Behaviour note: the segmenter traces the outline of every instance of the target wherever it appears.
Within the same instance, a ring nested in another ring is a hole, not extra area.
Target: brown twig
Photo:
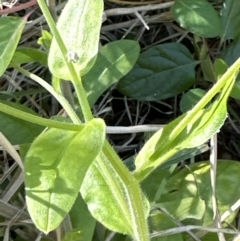
[[[11,8],[8,8],[0,10],[0,15],[12,13],[25,9],[31,6],[39,4],[37,2],[37,0],[30,0],[29,2],[20,4],[21,5],[16,5]]]

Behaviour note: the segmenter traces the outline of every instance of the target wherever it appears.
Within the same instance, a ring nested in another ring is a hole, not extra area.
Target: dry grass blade
[[[13,158],[18,164],[22,170],[24,170],[24,166],[22,160],[20,156],[15,149],[2,133],[0,131],[0,144]]]

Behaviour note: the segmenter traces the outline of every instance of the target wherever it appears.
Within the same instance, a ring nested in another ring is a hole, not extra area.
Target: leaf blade
[[[221,34],[221,40],[222,42],[228,39],[232,39],[234,40],[238,38],[239,36],[238,31],[236,31],[236,30],[240,24],[238,15],[239,17],[240,2],[236,0],[229,0],[224,2],[222,10],[221,21],[223,28]]]
[[[80,1],[76,0],[71,0],[67,2],[67,3],[58,21],[57,26],[59,32],[66,46],[69,53],[76,53],[78,58],[73,64],[77,72],[82,75],[88,71],[92,67],[94,60],[95,55],[97,54],[99,37],[103,10],[103,1],[101,0],[97,1],[85,0]],[[52,73],[59,78],[67,80],[71,80],[71,75],[65,63],[64,59],[60,50],[56,42],[55,38],[52,39],[48,60],[49,62],[49,67]]]
[[[88,100],[91,106],[92,106],[101,95],[107,89],[130,71],[137,60],[140,50],[138,42],[130,40],[122,40],[118,41],[115,41],[104,46],[99,50],[96,60],[93,67],[87,74],[83,76],[83,84],[88,96]]]
[[[191,32],[197,35],[204,37],[215,37],[220,35],[221,31],[221,24],[220,19],[217,13],[211,4],[205,0],[176,0],[174,4],[171,9],[171,12],[174,18],[179,22],[182,27]]]
[[[76,132],[51,129],[36,139],[27,154],[25,163],[26,167],[25,169],[26,199],[31,218],[39,229],[47,233],[57,227],[65,216],[70,210],[76,198],[86,172],[91,163],[101,150],[104,141],[105,133],[105,126],[103,121],[99,119],[94,119],[86,124],[84,128],[80,133]]]
[[[0,41],[0,75],[1,77],[9,65],[11,60],[19,41],[24,27],[26,23],[26,19],[22,18],[15,17],[11,17],[7,16],[8,17],[1,17],[0,20],[0,31],[5,34],[1,34]]]
[[[106,146],[102,149],[105,155],[99,155],[90,167],[85,178],[82,186],[81,187],[81,193],[88,206],[89,210],[93,216],[111,230],[122,233],[128,234],[138,241],[144,241],[149,240],[148,229],[146,224],[146,220],[149,212],[149,204],[146,198],[142,193],[136,180],[129,172],[117,155],[113,155],[106,150]],[[100,195],[95,195],[96,191]]]
[[[174,96],[189,88],[194,82],[194,70],[196,63],[187,48],[181,44],[177,43],[172,43],[168,44],[163,44],[153,47],[142,53],[133,69],[119,81],[118,90],[125,95],[132,97],[139,100],[152,101],[164,99]]]

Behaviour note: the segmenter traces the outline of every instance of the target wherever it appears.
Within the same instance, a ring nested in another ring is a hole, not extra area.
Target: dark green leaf
[[[194,105],[204,96],[206,92],[203,90],[198,88],[196,89],[192,89],[188,91],[188,92],[184,94],[180,102],[180,108],[183,113],[188,111],[191,110]]]
[[[101,150],[105,136],[105,126],[103,121],[99,119],[94,119],[88,122],[82,130],[78,132],[55,129],[51,129],[38,137],[33,143],[27,154],[25,162],[25,179],[26,201],[31,218],[37,227],[44,232],[47,233],[56,228],[70,210],[76,199],[83,179],[88,168]]]
[[[230,44],[228,45],[226,49],[225,49],[221,52],[220,57],[222,59],[230,66],[238,59],[240,50],[240,38],[235,40]]]
[[[239,28],[240,22],[239,13],[240,5],[240,1],[238,0],[226,0],[228,1],[224,1],[224,2],[221,13],[221,20],[223,29],[222,30],[221,36],[221,40],[224,41],[228,39],[237,39],[240,35],[239,36],[239,31],[235,31]]]
[[[101,48],[98,53],[96,61],[91,70],[87,74],[83,76],[83,84],[88,96],[88,101],[92,107],[96,101],[101,95],[107,89],[130,71],[136,62],[139,55],[140,49],[139,45],[137,41],[127,40],[121,40],[119,41],[115,41],[108,44]]]
[[[188,49],[183,45],[179,43],[171,43],[169,44],[164,44],[153,47],[141,54],[135,66],[125,77],[120,80],[118,87],[119,91],[125,95],[132,97],[139,100],[144,100],[151,101],[169,98],[174,96],[188,89],[194,82],[195,74],[195,70],[194,70],[196,63]]]
[[[227,64],[229,66],[230,66],[238,59],[240,50],[240,38],[238,38],[238,39],[234,41],[224,50],[222,52],[220,56]],[[238,74],[237,78],[230,96],[237,99],[240,99],[240,75]],[[222,68],[222,70],[225,71],[226,69],[226,67]]]
[[[33,123],[28,122],[1,112],[0,113],[0,132],[2,132],[5,137],[9,140],[12,145],[17,145],[25,143],[32,143],[33,140],[43,131],[44,127],[41,126]],[[6,101],[1,101],[1,103],[3,103],[7,105],[26,112],[34,115],[38,115],[35,112],[25,106],[24,106],[20,104]]]
[[[77,241],[92,241],[94,231],[95,227],[96,221],[92,216],[88,210],[86,203],[85,203],[80,194],[79,194],[69,214],[72,226],[72,228],[76,231],[80,231],[80,235],[78,240],[77,238]],[[66,239],[67,241],[69,240],[67,239]]]
[[[149,220],[151,233],[158,231],[166,230],[172,228],[176,228],[177,226],[177,224],[170,217],[158,210],[152,212],[150,217]],[[166,235],[157,237],[151,238],[152,241],[182,241],[184,240],[181,233],[180,234],[176,234],[167,236]]]
[[[171,9],[174,18],[179,22],[182,27],[191,32],[197,35],[204,37],[215,37],[220,35],[222,29],[221,26],[221,22],[217,12],[209,2],[205,0],[176,0],[174,4]]]

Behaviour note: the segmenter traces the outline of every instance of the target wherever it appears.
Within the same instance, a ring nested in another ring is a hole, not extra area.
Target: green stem
[[[61,93],[66,99],[68,101],[72,108],[74,108],[74,104],[73,95],[71,89],[71,83],[69,81],[61,80],[60,84],[61,86]],[[56,4],[55,0],[46,0],[47,5],[50,13],[55,23],[57,22]]]
[[[68,51],[57,29],[54,21],[44,0],[38,0],[39,7],[40,7],[44,15],[50,29],[61,51],[64,60],[66,65],[68,68],[71,75],[73,84],[75,88],[76,93],[85,119],[87,121],[91,120],[93,117],[84,89],[82,83],[80,76],[77,73],[71,61],[68,60]]]
[[[43,79],[36,75],[31,73],[18,65],[14,63],[12,63],[12,66],[20,72],[26,76],[30,78],[39,84],[47,90],[53,96],[57,99],[62,106],[73,122],[73,123],[77,124],[81,122],[80,121],[78,117],[65,98],[61,95],[56,92],[51,85],[50,85],[45,81]]]
[[[4,104],[0,102],[0,108],[1,112],[2,112],[20,119],[37,124],[42,126],[55,128],[69,130],[73,131],[77,131],[82,130],[82,129],[84,125],[78,124],[79,125],[74,124],[61,122],[47,119],[28,113],[24,111],[19,110],[8,105]]]
[[[82,80],[81,79],[78,81],[73,81],[73,84],[79,101],[81,106],[83,115],[84,115],[85,121],[89,121],[94,118],[93,117],[90,106],[88,101],[87,96],[82,84]]]

